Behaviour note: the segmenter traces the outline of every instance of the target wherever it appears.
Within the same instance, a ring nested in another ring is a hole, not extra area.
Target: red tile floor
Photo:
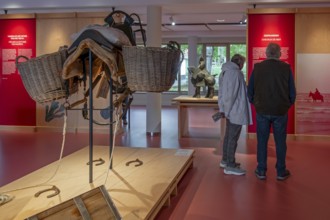
[[[177,108],[167,107],[162,109],[162,128],[160,136],[146,136],[145,120],[146,112],[144,107],[131,107],[131,125],[129,130],[126,126],[124,133],[117,135],[115,145],[142,147],[183,148],[195,148],[194,166],[187,172],[178,186],[178,194],[171,199],[171,205],[162,209],[155,219],[162,220],[168,219],[177,220],[219,220],[223,219],[232,220],[279,220],[330,220],[330,177],[329,173],[330,163],[330,142],[326,140],[288,140],[287,165],[293,175],[283,183],[276,180],[275,165],[275,148],[272,140],[269,144],[267,181],[260,181],[253,174],[256,164],[256,140],[246,138],[246,132],[244,127],[237,150],[237,159],[247,171],[246,176],[237,176],[225,175],[219,165],[221,157],[221,147],[220,138],[216,138],[217,132],[207,129],[208,120],[200,120],[190,132],[208,136],[213,132],[215,137],[203,138],[182,138],[178,140],[177,131]],[[54,161],[58,160],[62,139],[62,132],[15,132],[1,130],[0,135],[0,187]],[[67,133],[64,156],[89,145],[88,133]],[[94,134],[94,144],[108,145],[108,134]]]

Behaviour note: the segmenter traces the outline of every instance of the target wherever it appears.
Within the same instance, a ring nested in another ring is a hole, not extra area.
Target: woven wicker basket
[[[171,48],[145,47],[127,46],[123,46],[123,54],[126,74],[127,78],[128,86],[132,91],[159,92],[167,91],[171,88],[175,81],[183,59],[183,54],[179,48]]]
[[[28,93],[32,99],[39,103],[42,103],[66,97],[70,94],[74,93],[78,90],[78,86],[75,82],[74,84],[72,78],[66,81],[62,79],[62,70],[63,64],[67,57],[67,49],[63,49],[57,52],[40,56],[35,58],[29,59],[24,56],[18,56],[16,59],[16,66],[21,76],[22,81]],[[23,62],[18,62],[22,58],[26,60]],[[67,86],[64,84],[68,84]]]

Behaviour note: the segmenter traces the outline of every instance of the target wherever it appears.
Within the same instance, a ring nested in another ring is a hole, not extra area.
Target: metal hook
[[[60,190],[55,186],[54,186],[51,188],[39,191],[35,194],[35,197],[39,197],[42,193],[50,191],[55,191],[54,193],[47,196],[47,198],[50,198],[55,196],[59,194],[60,192]]]
[[[126,164],[126,166],[128,166],[132,163],[138,163],[134,165],[136,166],[135,167],[143,165],[143,162],[137,158],[137,159],[132,161],[128,161]]]
[[[95,164],[97,166],[104,164],[106,162],[101,158],[91,161],[94,163],[95,162],[100,162]],[[87,162],[87,166],[88,165],[91,163]]]

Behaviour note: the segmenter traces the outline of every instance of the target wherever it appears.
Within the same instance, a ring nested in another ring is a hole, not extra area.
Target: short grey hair
[[[266,49],[266,54],[267,58],[274,58],[279,59],[281,55],[281,49],[279,45],[275,43],[269,43]]]
[[[246,59],[245,57],[239,54],[236,54],[232,56],[231,61],[232,62],[237,64],[238,65],[243,67]]]

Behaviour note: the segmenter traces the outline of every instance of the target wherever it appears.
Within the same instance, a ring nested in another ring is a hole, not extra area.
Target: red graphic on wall
[[[316,87],[314,94],[311,90],[309,93],[309,97],[311,97],[314,102],[317,101],[325,102],[324,101],[323,95],[319,92],[319,91]]]
[[[250,77],[255,63],[258,63],[266,59],[265,53],[267,45],[271,42],[278,43],[281,47],[281,60],[290,64],[294,75],[295,69],[295,53],[295,46],[294,42],[295,38],[295,14],[249,14],[248,18],[248,67],[247,65],[248,78]],[[288,113],[288,134],[294,134],[294,109],[295,108],[291,107]],[[248,127],[248,132],[255,133],[256,129],[255,110],[252,104],[253,112],[253,118],[254,124]]]
[[[1,105],[0,112],[0,125],[36,126],[36,103],[29,96],[23,84],[20,76],[16,68],[15,62],[16,56],[23,55],[29,58],[35,57],[36,45],[36,19],[0,19],[1,32],[0,33],[0,101]]]

